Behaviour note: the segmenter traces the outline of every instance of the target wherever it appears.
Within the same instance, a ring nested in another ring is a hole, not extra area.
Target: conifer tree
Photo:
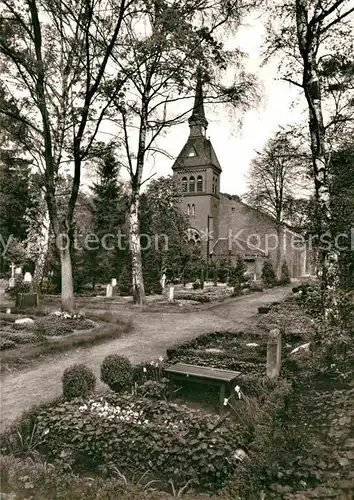
[[[112,277],[116,277],[120,273],[119,264],[125,249],[119,248],[117,235],[119,228],[122,228],[125,218],[125,207],[123,185],[119,180],[119,164],[116,159],[113,150],[108,150],[99,162],[97,168],[98,181],[92,186],[93,196],[93,219],[92,224],[94,233],[97,237],[99,241],[98,248],[94,249],[88,251],[90,266],[89,273],[94,287],[98,279],[104,282],[110,281]]]

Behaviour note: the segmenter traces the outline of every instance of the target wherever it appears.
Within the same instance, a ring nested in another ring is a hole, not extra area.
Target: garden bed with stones
[[[24,366],[30,361],[44,355],[60,352],[117,338],[131,331],[132,327],[130,322],[115,320],[113,324],[89,319],[77,315],[71,316],[64,316],[60,313],[40,316],[1,313],[0,348],[1,352],[0,365],[1,371],[16,367]]]

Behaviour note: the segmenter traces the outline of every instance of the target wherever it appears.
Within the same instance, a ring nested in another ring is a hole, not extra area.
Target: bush
[[[239,257],[238,255],[236,264],[234,268],[231,268],[230,279],[229,281],[229,285],[234,287],[234,290],[233,295],[236,296],[240,295],[243,286],[246,282],[247,280],[245,277],[246,270],[246,266],[243,260],[240,256]]]
[[[6,289],[6,293],[12,298],[16,298],[17,294],[22,293],[29,293],[31,287],[29,283],[24,282],[22,277],[15,277],[15,286],[11,288],[10,287]]]
[[[152,380],[148,380],[141,385],[137,387],[136,393],[144,397],[147,397],[152,400],[159,400],[167,398],[168,390],[168,379],[164,379],[160,382]]]
[[[12,340],[3,337],[1,338],[0,339],[0,351],[10,349],[16,347],[16,343]]]
[[[201,282],[198,280],[194,282],[193,285],[192,284],[194,290],[197,290],[202,288]]]
[[[262,279],[263,283],[267,286],[274,286],[276,282],[276,277],[272,262],[269,259],[264,262],[262,270]]]
[[[133,371],[131,363],[128,358],[118,355],[109,355],[103,360],[101,367],[101,380],[105,383],[115,392],[123,392],[128,390],[131,388],[133,380]]]
[[[63,390],[63,394],[66,400],[70,400],[74,398],[81,397],[85,397],[94,391],[96,383],[96,378],[94,374],[91,369],[82,364],[80,365],[74,365],[70,367],[65,370],[62,378]]]
[[[286,262],[282,263],[281,272],[280,285],[286,285],[291,283],[290,274],[288,266]]]

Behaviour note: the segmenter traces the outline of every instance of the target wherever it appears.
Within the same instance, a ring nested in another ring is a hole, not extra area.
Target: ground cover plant
[[[176,487],[182,487],[188,482],[197,489],[206,489],[211,492],[219,489],[229,480],[237,466],[237,462],[233,457],[235,451],[240,445],[240,435],[230,426],[218,426],[219,418],[215,415],[206,415],[202,412],[183,407],[164,401],[155,402],[146,397],[108,393],[104,396],[87,399],[78,398],[42,408],[30,417],[37,445],[36,450],[45,460],[60,465],[65,469],[69,464],[73,472],[99,472],[100,468],[112,464],[125,475],[140,474],[146,472],[149,477],[160,481],[166,489],[170,479]],[[13,441],[15,434],[4,440],[9,450],[16,451]],[[31,423],[27,428],[27,435],[30,435]]]

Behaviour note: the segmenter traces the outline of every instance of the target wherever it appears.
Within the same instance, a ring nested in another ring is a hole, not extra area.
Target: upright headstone
[[[112,288],[113,286],[114,288],[117,284],[117,279],[116,278],[112,278],[111,281]]]
[[[32,276],[30,272],[26,272],[24,276],[24,281],[25,283],[29,283],[29,285],[32,281]]]
[[[174,286],[170,286],[169,289],[169,302],[173,302],[174,298]]]
[[[268,378],[275,378],[279,376],[281,368],[281,352],[282,348],[281,337],[281,333],[279,329],[274,329],[269,332],[267,347],[267,357],[266,374]]]
[[[15,278],[13,277],[12,276],[9,280],[9,288],[14,288],[15,286]]]
[[[165,289],[166,277],[165,273],[164,273],[161,278],[161,286],[163,290]]]
[[[106,289],[106,297],[111,298],[113,295],[113,288],[111,284],[107,284]]]
[[[22,275],[22,267],[20,266],[16,268],[15,269],[15,275],[19,276]]]

